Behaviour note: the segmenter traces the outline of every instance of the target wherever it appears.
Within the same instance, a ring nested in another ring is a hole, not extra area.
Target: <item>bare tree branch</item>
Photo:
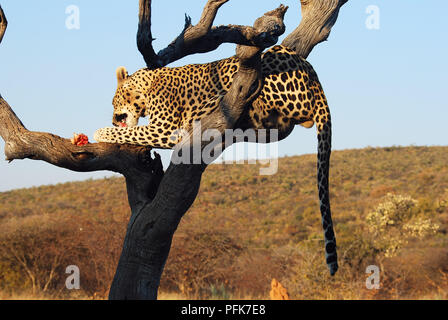
[[[7,22],[6,17],[0,4],[0,43],[2,42],[3,38],[4,35],[7,28]]]
[[[73,145],[70,140],[48,133],[28,131],[6,101],[0,96],[0,135],[5,142],[5,150],[6,160],[11,161],[18,159],[25,159],[42,160],[54,165],[78,172],[86,172],[102,170],[107,170],[122,173],[126,178],[128,186],[128,196],[131,207],[136,206],[154,197],[163,174],[163,169],[160,157],[157,153],[154,160],[151,156],[151,148],[127,145],[97,144],[91,144],[81,147]],[[7,21],[5,15],[0,5],[0,44],[7,27]]]
[[[242,45],[262,47],[266,48],[273,45],[278,41],[278,37],[285,32],[285,27],[283,21],[284,15],[288,8],[282,5],[276,10],[266,13],[265,16],[272,17],[275,23],[282,22],[275,28],[270,28],[265,31],[257,31],[254,27],[233,25],[216,27],[212,27],[213,22],[219,9],[227,0],[209,0],[205,6],[200,20],[198,24],[194,26],[191,24],[191,20],[187,15],[184,29],[176,39],[164,49],[155,54],[152,44],[153,39],[151,33],[151,0],[140,0],[139,28],[137,37],[138,47],[144,58],[148,68],[156,68],[165,66],[186,56],[192,54],[209,52],[214,50],[224,43],[233,43]],[[278,13],[281,13],[281,19],[277,19]]]
[[[139,0],[139,20],[137,36],[137,43],[138,49],[141,53],[145,60],[147,67],[151,69],[155,69],[161,66],[158,60],[158,57],[153,48],[152,43],[155,39],[152,37],[151,26],[151,0]]]
[[[204,35],[208,32],[209,32],[212,26],[218,11],[220,7],[224,4],[230,0],[211,0],[209,1],[208,1],[204,8],[202,15],[199,22],[197,26],[191,26],[191,29],[195,29],[194,33],[198,35],[199,37]]]
[[[300,25],[289,35],[285,38],[282,44],[296,51],[301,56],[306,59],[315,46],[328,38],[332,28],[337,20],[340,8],[349,0],[300,0],[302,11],[302,19]]]
[[[5,140],[5,148],[6,160],[11,161],[18,159],[25,159],[42,160],[54,165],[74,171],[81,172],[88,172],[102,170],[107,170],[123,174],[129,180],[133,181],[138,179],[142,181],[135,187],[148,197],[154,197],[159,182],[163,173],[160,156],[156,155],[154,160],[151,156],[151,148],[129,145],[101,144],[88,144],[81,147],[73,145],[69,140],[49,133],[35,132],[27,130],[6,101],[0,96],[0,136]],[[140,197],[129,193],[133,203],[137,203]]]

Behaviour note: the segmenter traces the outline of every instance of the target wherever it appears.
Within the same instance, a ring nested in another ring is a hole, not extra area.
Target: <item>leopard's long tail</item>
[[[318,149],[318,156],[317,173],[320,208],[322,219],[322,224],[324,233],[325,245],[326,261],[331,275],[334,275],[338,269],[336,242],[331,214],[329,187],[329,174],[332,136],[331,119],[329,109],[325,99],[324,100],[315,116],[315,122],[317,125]]]

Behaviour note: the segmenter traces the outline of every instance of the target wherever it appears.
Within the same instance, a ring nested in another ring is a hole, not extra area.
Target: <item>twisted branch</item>
[[[137,45],[144,58],[148,68],[154,69],[165,66],[186,56],[198,53],[206,53],[214,50],[224,43],[233,43],[241,45],[261,47],[266,48],[273,45],[278,41],[278,37],[285,32],[285,27],[283,21],[284,15],[288,8],[282,5],[276,10],[266,13],[265,16],[277,17],[280,12],[280,19],[276,19],[276,23],[282,22],[278,27],[273,27],[273,25],[265,24],[268,28],[264,31],[257,30],[256,26],[252,27],[248,26],[230,25],[226,26],[212,27],[215,18],[220,7],[230,0],[209,0],[205,6],[200,20],[197,25],[192,25],[190,17],[186,16],[185,26],[181,34],[168,45],[165,49],[161,50],[156,54],[152,45],[153,39],[151,31],[151,0],[140,0],[139,28],[137,34]]]

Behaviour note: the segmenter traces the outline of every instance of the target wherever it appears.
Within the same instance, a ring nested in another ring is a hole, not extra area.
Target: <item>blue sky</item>
[[[443,0],[351,0],[343,8],[329,40],[315,48],[308,59],[317,71],[329,101],[334,124],[333,147],[337,150],[370,146],[411,145],[448,145],[448,102],[444,96],[447,92],[448,46],[446,39],[448,2]],[[91,137],[97,128],[110,126],[112,108],[111,103],[116,86],[115,69],[122,64],[132,73],[145,65],[136,47],[138,0],[129,1],[81,0],[62,1],[0,0],[9,21],[9,27],[0,48],[0,91],[29,130],[51,132],[68,138],[75,132],[83,132]],[[0,161],[0,191],[23,187],[102,177],[111,174],[106,172],[80,174],[57,168],[42,162],[26,160],[10,163]],[[154,43],[156,50],[164,48],[182,30],[185,12],[197,23],[206,0],[153,0],[153,34],[157,39]],[[299,0],[230,0],[219,12],[216,24],[252,24],[257,17],[283,3],[290,7],[285,20],[288,35],[300,22]],[[279,156],[316,153],[316,131],[297,127],[290,136],[279,144]],[[191,56],[177,62],[173,66],[217,60],[234,54],[234,45],[225,45],[213,53]],[[64,12],[70,4],[80,8],[80,30],[67,30],[65,22],[68,15]],[[374,5],[380,9],[380,27],[377,31],[366,28],[366,7]],[[0,157],[4,152],[4,142],[0,139]],[[165,151],[162,155],[167,162],[169,154]]]

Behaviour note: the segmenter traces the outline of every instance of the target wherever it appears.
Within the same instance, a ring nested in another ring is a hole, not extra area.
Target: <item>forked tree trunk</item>
[[[332,28],[336,22],[339,14],[340,8],[349,0],[300,0],[301,4],[301,8],[302,18],[301,22],[297,28],[285,38],[281,44],[295,50],[299,55],[306,59],[316,45],[328,39]]]
[[[68,140],[52,134],[28,131],[14,113],[6,101],[0,95],[0,135],[5,141],[5,152],[7,160],[26,159],[42,160],[57,166],[80,172],[107,170],[125,175],[131,215],[118,266],[109,294],[109,299],[156,299],[161,276],[169,253],[173,236],[181,219],[195,200],[206,164],[172,164],[163,172],[160,156],[147,147],[98,143],[81,147],[75,146]],[[151,19],[151,0],[140,0],[137,40],[138,47],[149,69],[159,68],[190,54],[212,51],[225,42],[238,44],[237,55],[240,59],[240,69],[219,108],[202,123],[202,129],[217,129],[221,132],[232,128],[246,106],[256,98],[263,85],[260,63],[262,50],[275,44],[284,31],[283,18],[287,8],[283,6],[266,14],[255,22],[254,27],[232,25],[213,27],[213,22],[220,7],[230,0],[208,0],[199,23],[193,26],[187,16],[184,30],[169,46],[156,54],[152,46]],[[302,0],[303,22],[282,44],[292,47],[301,56],[306,57],[314,46],[325,39],[336,21],[339,9],[347,0]],[[0,6],[0,43],[3,37],[7,24],[5,16]],[[182,146],[191,150],[195,147],[188,139],[183,139]]]

